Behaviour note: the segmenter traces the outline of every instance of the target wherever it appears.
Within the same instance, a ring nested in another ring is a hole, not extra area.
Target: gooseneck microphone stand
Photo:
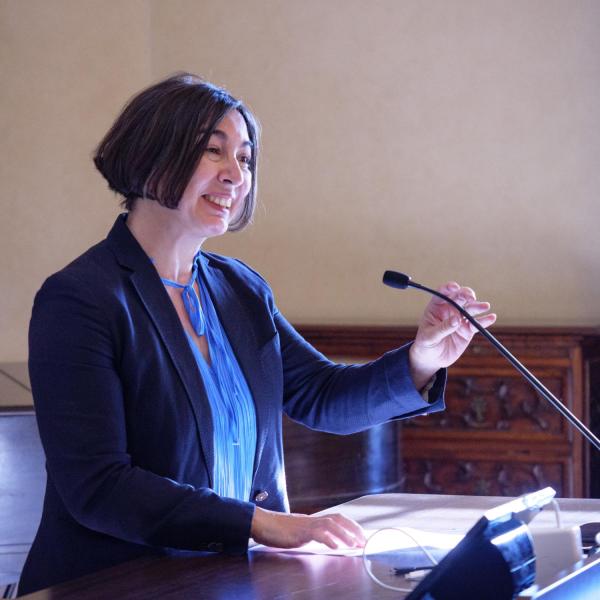
[[[533,387],[536,391],[570,422],[596,449],[600,451],[600,439],[590,430],[545,386],[501,343],[472,317],[467,311],[446,295],[411,280],[409,276],[399,272],[389,270],[384,273],[383,283],[393,288],[404,289],[410,287],[424,291],[440,298],[452,306],[488,340],[521,374]]]

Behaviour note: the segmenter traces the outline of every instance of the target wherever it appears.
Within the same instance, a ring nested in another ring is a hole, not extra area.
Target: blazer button
[[[267,491],[260,491],[255,497],[255,501],[257,502],[261,502],[265,501],[268,497],[269,495]]]

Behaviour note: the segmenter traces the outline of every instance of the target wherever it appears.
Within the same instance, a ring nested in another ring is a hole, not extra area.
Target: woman
[[[41,523],[22,575],[20,593],[26,593],[140,556],[210,551],[241,553],[247,550],[249,538],[278,547],[295,547],[314,539],[330,546],[364,544],[362,528],[344,516],[318,517],[288,514],[281,436],[281,411],[312,428],[339,433],[352,433],[389,420],[443,409],[444,368],[463,352],[474,333],[447,306],[435,300],[427,306],[414,343],[387,354],[367,366],[334,365],[303,340],[278,311],[266,281],[240,261],[200,251],[204,240],[247,225],[252,215],[256,197],[257,125],[246,107],[226,92],[190,75],[182,73],[149,88],[132,99],[97,149],[95,164],[112,189],[123,196],[127,213],[118,218],[108,237],[45,282],[35,299],[30,329],[30,374],[40,432],[47,459],[48,482]],[[441,288],[477,316],[490,309],[469,290],[452,282]],[[484,327],[493,323],[495,315],[479,317]]]

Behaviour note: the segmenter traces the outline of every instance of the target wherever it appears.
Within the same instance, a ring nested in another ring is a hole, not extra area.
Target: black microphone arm
[[[464,309],[450,298],[443,294],[411,280],[409,276],[402,273],[387,270],[384,274],[383,283],[393,288],[404,289],[410,287],[422,290],[440,298],[451,305],[481,333],[523,376],[543,398],[547,401],[559,412],[598,450],[600,450],[600,439],[590,430],[547,388],[513,355],[509,352],[505,346],[483,327]]]

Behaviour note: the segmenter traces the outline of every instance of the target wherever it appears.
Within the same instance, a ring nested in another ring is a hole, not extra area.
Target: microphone
[[[501,343],[462,307],[450,298],[442,293],[413,281],[408,275],[398,272],[389,270],[384,273],[383,280],[384,284],[397,289],[405,289],[410,287],[424,291],[440,298],[452,306],[489,341],[533,387],[533,388],[574,426],[596,449],[600,451],[600,439],[590,430],[545,386]]]

